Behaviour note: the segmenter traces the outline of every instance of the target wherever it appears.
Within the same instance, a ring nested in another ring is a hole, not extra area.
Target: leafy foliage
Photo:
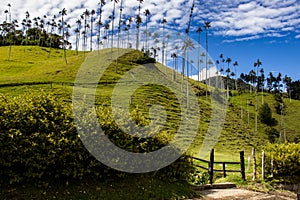
[[[269,125],[274,125],[274,119],[272,117],[272,113],[271,109],[267,103],[265,103],[260,107],[259,112],[259,117],[262,123]]]
[[[265,129],[265,134],[267,135],[270,142],[273,143],[276,141],[277,141],[278,137],[279,137],[279,133],[277,129],[276,131],[276,129],[272,127],[269,127]]]
[[[275,179],[277,179],[288,182],[292,182],[296,183],[300,181],[300,153],[299,155],[300,149],[300,144],[290,143],[286,143],[284,144],[268,144],[265,148],[264,146],[265,156],[265,174],[269,176],[272,174]],[[261,162],[261,158],[257,161]],[[259,166],[261,166],[261,163],[258,163]],[[272,161],[273,163],[273,168],[272,165]]]
[[[98,161],[85,149],[79,138],[74,125],[71,109],[71,105],[53,94],[40,91],[40,93],[28,93],[19,97],[0,96],[0,142],[1,146],[0,161],[0,171],[1,181],[10,183],[32,181],[41,181],[63,179],[81,179],[89,177],[100,178],[115,176],[123,176],[127,175],[109,168]],[[163,135],[146,141],[142,140],[136,140],[135,148],[132,146],[134,138],[122,132],[114,121],[107,107],[100,106],[97,111],[101,126],[111,141],[128,151],[140,152],[144,152],[164,146],[168,142],[168,138]],[[188,157],[182,157],[170,166],[163,169],[159,170],[158,175],[169,180],[187,179],[186,177],[193,168],[191,165]],[[133,111],[132,117],[140,124],[148,122],[138,112]],[[82,120],[86,120],[84,115]]]

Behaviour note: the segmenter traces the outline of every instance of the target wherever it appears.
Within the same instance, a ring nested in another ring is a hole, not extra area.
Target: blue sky
[[[212,26],[209,32],[209,51],[212,61],[218,59],[219,54],[223,53],[225,58],[229,57],[234,61],[238,61],[238,75],[242,72],[249,72],[253,67],[253,63],[259,58],[262,62],[266,73],[271,71],[276,74],[280,71],[284,75],[289,75],[295,80],[300,78],[299,62],[300,42],[300,0],[257,0],[253,1],[245,0],[226,0],[218,1],[212,0],[200,1],[196,1],[190,37],[197,40],[197,35],[195,31],[199,26],[203,26],[204,21],[210,21]],[[26,10],[30,12],[32,18],[46,14],[49,16],[56,14],[63,8],[68,9],[68,15],[66,19],[69,23],[74,25],[79,16],[86,9],[97,9],[97,5],[99,1],[91,0],[80,0],[76,1],[64,0],[4,0],[2,5],[12,4],[12,18],[17,19],[20,21],[24,18]],[[161,30],[162,26],[160,22],[164,16],[167,20],[166,28],[181,31],[186,28],[192,0],[145,0],[142,6],[142,13],[147,7],[151,13],[149,27],[155,28]],[[134,0],[125,0],[124,8],[125,18],[128,16],[133,16],[137,14],[138,1]],[[104,8],[103,19],[107,19],[111,14],[113,7],[113,3],[109,0]],[[8,8],[5,6],[1,6],[0,11],[0,21],[5,21],[4,11]],[[202,34],[201,46],[205,46],[204,34]],[[71,37],[71,41],[75,41],[75,37]],[[117,11],[116,21],[119,17]]]

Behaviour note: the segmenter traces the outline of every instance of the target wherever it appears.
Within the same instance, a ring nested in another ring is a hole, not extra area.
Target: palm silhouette
[[[229,82],[230,76],[229,75],[231,71],[230,68],[230,64],[232,60],[230,60],[232,59],[228,57],[225,62],[229,65],[228,66],[225,72],[226,72],[227,76],[226,80],[227,78],[226,86],[227,84],[227,97],[229,100]]]
[[[211,28],[210,22],[205,22],[204,25],[205,23],[204,27],[206,31],[206,61],[205,65],[206,71],[206,81],[208,77],[207,78],[208,68],[208,29]],[[206,83],[206,101],[208,98],[208,88]]]
[[[234,76],[233,76],[235,80],[235,90],[239,89],[237,87],[237,81],[236,76],[237,72],[236,67],[238,66],[238,62],[236,60],[233,64],[235,72],[234,71]]]
[[[93,49],[92,47],[93,43],[93,30],[94,16],[96,14],[95,10],[91,10],[90,17],[90,21],[91,25],[90,28],[90,51],[94,50]]]
[[[97,40],[98,51],[100,50],[101,38],[101,27],[103,23],[102,24],[102,19],[103,7],[106,3],[105,0],[100,0],[99,4],[98,2],[99,10],[99,18],[97,22],[98,29]]]
[[[198,88],[200,88],[200,55],[201,43],[201,39],[200,41],[201,37],[201,32],[203,31],[201,27],[199,27],[196,32],[198,33],[198,45],[199,43],[198,52]]]
[[[64,16],[68,15],[67,14],[67,11],[64,7],[59,13],[61,16],[61,24],[62,36],[63,42],[64,58],[67,65],[66,50],[66,45],[64,39],[65,41],[65,25]]]
[[[111,30],[112,30],[111,37],[111,61],[112,59],[112,51],[113,47],[114,35],[114,25],[115,15],[116,3],[120,2],[118,1],[120,0],[110,0],[113,1],[113,10],[111,18],[112,18],[111,21],[112,21]]]
[[[257,60],[254,64],[254,68],[256,68],[256,74],[255,79],[256,85],[255,94],[256,98],[255,111],[255,132],[257,132],[257,128],[258,114],[258,71],[259,67],[263,64],[262,63],[258,58]]]
[[[150,13],[149,9],[146,9],[144,13],[146,18],[146,28],[145,35],[146,41],[145,46],[145,50],[148,51],[148,22],[150,14]]]
[[[141,4],[142,4],[144,0],[137,0],[139,3],[138,10],[138,14],[136,18],[136,26],[137,30],[136,37],[136,49],[139,49],[139,43],[140,29],[140,25],[142,22],[142,20],[140,16],[141,14]]]
[[[185,40],[182,49],[184,51],[184,55],[182,69],[182,80],[181,87],[183,91],[184,70],[185,66],[185,61],[187,65],[186,83],[187,101],[187,108],[189,105],[189,96],[188,98],[189,94],[188,86],[189,76],[189,51],[195,48],[194,45],[190,39],[189,38]]]
[[[165,52],[165,25],[167,22],[167,21],[164,17],[161,22],[161,23],[163,26],[163,33],[162,40],[163,38],[162,45],[162,64],[166,64],[164,62],[165,58],[164,60]]]

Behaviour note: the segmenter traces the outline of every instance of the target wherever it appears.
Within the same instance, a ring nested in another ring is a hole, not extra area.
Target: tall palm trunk
[[[94,16],[95,12],[93,9],[91,12],[91,22],[90,37],[90,51],[94,50],[93,49],[92,45],[93,43],[93,25],[94,19],[93,14]]]
[[[141,6],[141,2],[142,4],[143,0],[137,0],[139,1],[138,12],[137,21],[137,25],[136,29],[137,27],[136,40],[136,48],[138,51],[139,47],[139,42],[140,38],[139,40],[140,34],[140,22],[141,24],[140,20],[141,18],[140,19]]]
[[[112,25],[111,30],[112,28],[111,39],[111,59],[112,61],[113,47],[114,33],[114,26],[115,14],[116,2],[117,1],[113,0],[113,6],[112,21]],[[115,69],[116,73],[117,71],[117,66]]]
[[[115,70],[117,73],[118,63],[119,50],[120,44],[120,39],[121,29],[122,17],[123,5],[123,1],[125,0],[121,0],[120,3],[120,11],[119,16],[120,14],[119,19],[118,30],[118,34],[117,49],[116,64],[116,68]]]
[[[197,64],[198,68],[198,91],[200,87],[200,52],[201,46],[201,42],[200,38],[201,40],[201,35],[202,29],[200,28],[199,27],[197,31],[198,33],[198,45],[199,43],[198,52],[198,60]]]
[[[206,71],[205,69],[206,73],[206,82],[205,80],[206,88],[206,102],[208,99],[208,88],[207,81],[208,75],[207,77],[208,69],[208,30],[211,26],[210,27],[210,22],[205,22],[205,26],[204,27],[206,31],[206,60],[205,65]]]

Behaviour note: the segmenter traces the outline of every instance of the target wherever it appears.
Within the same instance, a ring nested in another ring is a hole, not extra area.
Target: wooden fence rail
[[[207,167],[204,166],[199,164],[193,163],[194,165],[195,166],[208,171],[209,175],[210,183],[211,185],[213,182],[213,176],[214,172],[223,172],[223,176],[226,177],[227,174],[225,173],[233,173],[238,172],[236,173],[241,173],[243,181],[244,179],[245,181],[245,168],[244,151],[241,151],[240,154],[240,162],[233,162],[227,161],[229,162],[224,162],[214,161],[214,149],[212,149],[210,155],[210,159],[209,161],[207,160],[193,157],[193,160],[199,161],[207,164]],[[237,170],[232,170],[226,169],[226,165],[239,165],[241,169]],[[214,169],[214,164],[218,164],[222,165],[222,170],[218,169]]]

